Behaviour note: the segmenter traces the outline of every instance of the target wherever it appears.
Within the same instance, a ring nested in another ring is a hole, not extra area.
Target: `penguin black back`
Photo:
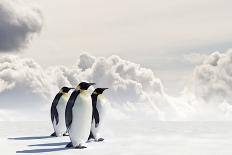
[[[65,114],[65,121],[67,129],[69,129],[72,123],[72,116],[73,118],[72,109],[73,107],[76,99],[79,94],[80,94],[81,90],[87,90],[90,86],[95,84],[96,83],[92,83],[82,82],[78,85],[77,90],[74,90],[69,99],[66,107]]]
[[[65,121],[67,129],[69,129],[69,128],[72,123],[72,109],[74,105],[76,99],[80,92],[80,90],[74,90],[69,99],[66,107],[65,114]]]
[[[56,124],[58,124],[59,120],[57,108],[56,108],[61,96],[62,96],[62,94],[60,91],[55,97],[52,103],[51,110],[51,121],[53,122],[55,118],[56,120]]]
[[[68,93],[70,89],[71,89],[73,88],[63,87],[62,87],[60,92],[56,95],[52,103],[51,110],[51,121],[53,122],[55,118],[56,120],[56,126],[59,122],[59,118],[57,109],[57,105],[60,99],[63,94],[64,93]]]
[[[99,113],[97,109],[97,99],[98,95],[102,94],[104,91],[105,90],[109,88],[98,88],[96,89],[95,89],[91,96],[92,100],[92,104],[93,110],[92,115],[93,113],[92,119],[95,119],[95,125],[97,126],[99,123],[100,122]]]
[[[92,114],[92,119],[95,119],[95,124],[98,124],[100,120],[99,119],[99,113],[96,107],[97,103],[97,98],[98,94],[93,93],[91,96],[92,100],[92,105],[93,109]]]

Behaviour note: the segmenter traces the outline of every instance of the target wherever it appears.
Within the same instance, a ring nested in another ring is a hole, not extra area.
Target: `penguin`
[[[72,93],[69,99],[66,107],[65,116],[66,126],[68,130],[69,135],[71,142],[66,145],[67,148],[72,147],[76,148],[77,149],[82,149],[87,147],[83,144],[87,142],[90,133],[92,117],[92,102],[90,93],[87,91],[88,89],[91,85],[95,85],[95,83],[93,83],[81,82],[77,87]]]
[[[109,88],[98,88],[96,89],[95,89],[91,96],[92,100],[92,108],[93,106],[92,118],[91,131],[88,140],[92,139],[93,138],[94,140],[99,142],[104,140],[104,139],[100,137],[100,133],[102,129],[104,124],[104,120],[106,112],[106,107],[107,105],[105,97],[102,95],[105,90]]]
[[[65,117],[65,111],[67,102],[70,95],[68,93],[70,89],[76,89],[74,88],[62,87],[60,91],[55,97],[52,103],[51,109],[50,111],[52,124],[55,132],[50,136],[58,137],[62,136],[66,136],[67,128],[66,130]]]

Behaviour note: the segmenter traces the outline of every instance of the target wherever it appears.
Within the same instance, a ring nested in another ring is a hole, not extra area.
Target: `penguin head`
[[[103,93],[106,89],[110,89],[108,88],[98,88],[96,89],[95,89],[93,93],[97,95],[99,95]]]
[[[91,85],[95,85],[95,83],[93,83],[81,82],[77,87],[78,90],[87,90]]]
[[[76,88],[63,87],[62,87],[60,92],[63,93],[68,93],[70,89],[74,89]]]

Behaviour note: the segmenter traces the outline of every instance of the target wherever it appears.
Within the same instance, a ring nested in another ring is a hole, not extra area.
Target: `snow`
[[[155,155],[214,155],[232,155],[232,122],[167,122],[143,120],[115,120],[115,121],[106,121],[106,127],[103,134],[104,142],[91,142],[87,143],[87,149],[80,150],[70,149],[64,149],[65,145],[69,142],[69,137],[49,137],[48,135],[52,133],[52,126],[50,122],[43,121],[33,122],[26,121],[24,122],[0,122],[0,151],[2,155],[21,154],[35,154],[37,153],[63,155],[62,154],[70,155],[74,154],[89,155]]]

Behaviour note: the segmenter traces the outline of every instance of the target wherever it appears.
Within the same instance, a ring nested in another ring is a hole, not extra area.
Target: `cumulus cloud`
[[[31,39],[34,33],[35,34],[39,33],[41,30],[43,21],[41,12],[39,8],[24,0],[1,0],[0,3],[0,51],[12,51],[17,50],[26,46]]]
[[[67,68],[63,66],[59,67],[55,67],[49,68],[49,72],[58,85],[61,84],[70,85],[74,86],[81,81],[88,81],[97,83],[97,87],[108,87],[111,89],[105,92],[112,106],[116,109],[120,109],[121,112],[136,111],[142,108],[143,109],[147,108],[149,111],[157,114],[157,119],[160,119],[160,109],[156,106],[162,102],[166,102],[164,95],[163,87],[161,82],[153,73],[150,69],[144,68],[137,64],[124,60],[117,56],[112,56],[108,58],[98,57],[93,57],[86,53],[80,55],[77,65],[76,65],[71,68]]]
[[[181,103],[177,103],[174,99],[170,98],[164,91],[162,83],[154,74],[150,69],[144,68],[137,64],[124,60],[117,56],[111,56],[107,58],[89,56],[91,55],[85,53],[80,55],[79,59],[77,64],[70,68],[63,66],[57,66],[44,69],[32,59],[28,59],[12,56],[1,57],[0,62],[0,92],[1,108],[6,110],[31,108],[36,106],[41,107],[48,111],[51,103],[54,96],[62,86],[71,86],[75,87],[81,81],[88,81],[97,83],[97,87],[109,87],[110,89],[105,92],[111,106],[110,105],[112,111],[111,116],[117,118],[120,116],[134,117],[135,116],[139,118],[146,116],[158,120],[172,120],[183,115],[181,108],[188,107]]]
[[[232,88],[232,74],[231,70],[232,64],[232,51],[224,53],[215,52],[207,57],[202,64],[197,66],[194,71],[190,81],[186,87],[182,96],[176,97],[171,97],[165,93],[161,80],[155,76],[152,70],[142,67],[138,64],[122,59],[117,56],[111,56],[107,58],[101,57],[95,57],[85,53],[81,54],[76,64],[71,67],[61,66],[57,66],[44,69],[32,59],[22,58],[8,55],[0,58],[0,105],[1,109],[0,114],[3,119],[6,113],[18,114],[21,109],[21,111],[27,109],[35,114],[34,110],[36,110],[39,119],[42,112],[47,118],[49,114],[49,108],[53,98],[62,86],[70,86],[75,87],[81,81],[87,81],[97,83],[96,87],[109,87],[105,94],[110,104],[110,118],[119,119],[127,117],[136,119],[143,118],[158,120],[223,120],[231,118],[232,114],[231,98]],[[93,87],[90,92],[94,89]]]
[[[206,57],[204,61],[194,69],[192,76],[188,84],[185,88],[184,93],[187,96],[192,96],[192,99],[196,101],[193,102],[198,107],[198,111],[202,111],[202,113],[206,113],[206,110],[212,114],[209,117],[215,118],[215,115],[219,115],[219,113],[224,117],[232,116],[232,73],[232,50],[228,50],[226,53],[215,52]]]
[[[230,50],[225,53],[215,52],[211,54],[206,58],[202,64],[196,67],[193,73],[190,83],[186,89],[188,91],[194,93],[194,95],[206,101],[213,102],[223,102],[221,101],[226,100],[231,103],[232,103],[232,69],[231,71],[232,65],[232,50]]]
[[[52,80],[34,60],[30,59],[21,59],[15,56],[2,56],[0,59],[0,94],[1,104],[0,102],[1,109],[27,109],[32,107],[39,106],[47,102],[47,100],[51,97],[53,89],[56,89],[56,86],[54,85]]]

